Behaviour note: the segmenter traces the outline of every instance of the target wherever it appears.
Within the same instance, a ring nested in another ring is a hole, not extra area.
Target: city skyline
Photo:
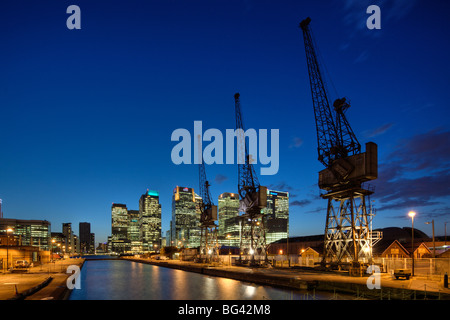
[[[4,218],[49,220],[55,233],[64,222],[71,222],[76,235],[79,222],[89,222],[97,242],[106,242],[111,229],[110,203],[124,203],[137,210],[143,189],[158,190],[160,197],[163,233],[170,228],[172,190],[177,185],[198,189],[198,165],[173,165],[170,156],[175,143],[170,140],[172,131],[182,127],[193,133],[194,121],[202,121],[204,129],[215,128],[223,132],[235,127],[233,94],[240,92],[245,128],[280,130],[280,168],[275,176],[258,176],[262,186],[290,193],[290,236],[324,234],[326,201],[319,198],[318,172],[324,168],[317,159],[317,140],[302,36],[297,24],[309,15],[318,47],[333,82],[326,84],[351,100],[352,106],[346,114],[361,144],[372,141],[378,144],[379,174],[372,197],[377,211],[372,227],[410,226],[409,210],[417,211],[416,227],[431,235],[431,225],[424,224],[434,218],[436,235],[444,235],[444,222],[449,221],[450,199],[448,168],[450,164],[448,118],[448,82],[450,45],[444,40],[450,25],[445,13],[450,9],[450,4],[399,0],[394,4],[381,1],[382,30],[370,30],[365,28],[367,1],[309,3],[305,1],[268,2],[234,1],[223,3],[198,2],[194,5],[176,1],[172,5],[150,1],[133,3],[77,1],[82,13],[82,30],[68,30],[65,24],[67,3],[30,3],[23,7],[10,0],[0,4],[0,20],[4,29],[2,61],[6,61],[0,83],[0,101],[3,121],[0,127],[0,196]],[[214,204],[223,192],[237,193],[237,165],[206,165]]]

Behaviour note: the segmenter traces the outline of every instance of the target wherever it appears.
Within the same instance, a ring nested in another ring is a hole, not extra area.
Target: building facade
[[[140,240],[144,247],[144,251],[148,251],[159,250],[161,247],[161,205],[159,202],[159,192],[150,190],[149,190],[140,197],[139,204],[139,230]]]
[[[289,193],[287,192],[271,190],[267,189],[267,208],[263,209],[265,219],[266,235],[266,243],[269,244],[288,237],[289,235]]]
[[[264,214],[266,245],[288,237],[289,223],[289,192],[271,190],[267,189],[267,207],[261,211]],[[239,217],[239,194],[235,193],[224,193],[219,196],[218,202],[219,228],[219,242],[221,245],[239,247],[240,245],[240,235],[241,229],[240,224],[241,220]]]
[[[95,238],[95,233],[91,233],[90,235],[90,239],[91,247],[90,252],[95,254],[96,253]]]
[[[71,223],[62,223],[62,232],[65,237],[65,253],[75,253],[76,249],[76,245],[74,235],[72,228]]]
[[[218,213],[219,219],[218,236],[219,242],[221,245],[238,247],[240,244],[240,235],[239,212],[239,194],[235,193],[223,193],[219,196],[218,203]]]
[[[140,239],[140,233],[139,214],[139,210],[128,210],[128,219],[127,238],[129,241],[130,248],[128,249],[132,252],[142,252],[143,250],[142,242]]]
[[[171,238],[172,245],[177,247],[194,248],[200,246],[200,216],[201,214],[200,207],[202,203],[202,199],[195,193],[193,188],[181,187],[177,186],[173,191],[172,204]]]
[[[93,241],[92,243],[91,234],[91,227],[90,223],[86,222],[80,222],[79,225],[79,233],[80,249],[80,253],[87,253],[89,254],[94,252],[95,247]]]
[[[128,212],[127,208],[125,204],[117,204],[113,203],[111,209],[111,251],[115,253],[123,253],[129,250],[128,229]]]
[[[51,224],[49,221],[43,220],[24,220],[14,219],[0,218],[0,234],[10,235],[8,238],[13,238],[17,245],[22,246],[31,246],[40,248],[40,250],[50,250]],[[8,233],[7,230],[12,228],[12,231]]]

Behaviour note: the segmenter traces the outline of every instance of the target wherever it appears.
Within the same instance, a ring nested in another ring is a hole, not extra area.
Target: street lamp
[[[412,253],[411,251],[412,257],[412,276],[414,276],[414,218],[416,214],[414,211],[410,211],[408,214],[409,218],[410,216],[412,220]]]
[[[433,258],[435,258],[435,239],[434,224],[434,220],[430,221],[432,222],[425,222],[426,225],[427,223],[427,225],[431,223],[432,224],[432,228],[433,244]]]
[[[14,232],[12,228],[9,228],[6,230],[7,234],[7,264],[6,268],[8,271],[9,267],[9,249],[8,251],[9,247],[9,237],[8,233]]]
[[[57,240],[53,239],[50,241],[52,242],[51,249],[51,255],[50,260],[52,263],[53,259],[53,256],[54,244],[56,241]]]
[[[446,234],[446,226],[448,222],[444,222],[444,231],[445,235],[444,240],[444,247],[446,247],[446,237],[447,239]]]

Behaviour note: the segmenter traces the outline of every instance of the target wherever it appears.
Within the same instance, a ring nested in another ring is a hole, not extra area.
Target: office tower
[[[142,195],[139,201],[139,225],[140,239],[142,242],[145,249],[150,251],[157,250],[161,249],[161,204],[159,204],[159,194],[157,191],[147,190],[147,192]]]
[[[71,225],[71,223],[63,223],[62,226],[62,230],[64,235],[66,239],[65,248],[65,252],[70,253],[75,253],[76,247],[74,241],[74,237]]]
[[[140,210],[128,210],[128,219],[127,238],[130,242],[130,251],[133,252],[139,252],[143,251],[142,244],[140,237],[139,211]]]
[[[10,228],[13,230],[10,236],[16,238],[17,238],[16,243],[22,246],[31,246],[38,247],[42,250],[50,250],[50,245],[49,241],[51,234],[51,225],[49,221],[43,220],[24,220],[14,219],[0,218],[0,233],[7,234],[6,230]]]
[[[267,208],[263,209],[265,219],[266,235],[266,243],[269,244],[278,240],[286,238],[289,236],[289,193],[281,191],[267,190]]]
[[[81,253],[92,253],[93,245],[93,243],[91,243],[91,232],[90,223],[86,222],[80,222],[79,225],[79,233],[80,247]]]
[[[202,198],[195,193],[193,188],[181,187],[177,186],[173,191],[172,204],[171,238],[174,246],[192,248],[198,247],[200,244],[200,206],[202,202]]]
[[[113,203],[111,209],[111,251],[117,253],[122,253],[127,252],[129,248],[128,233],[128,212],[127,208],[125,204],[117,204]]]
[[[222,193],[219,197],[218,202],[219,228],[219,243],[223,245],[230,246],[240,246],[240,240],[239,236],[240,232],[239,221],[239,195],[235,193]]]
[[[140,237],[139,216],[139,210],[128,210],[128,219],[127,238],[131,241],[139,241]]]
[[[2,202],[2,199],[0,199],[0,219],[3,218]]]
[[[91,246],[90,249],[90,253],[94,253],[94,255],[96,251],[95,242],[95,233],[90,233],[90,242]]]

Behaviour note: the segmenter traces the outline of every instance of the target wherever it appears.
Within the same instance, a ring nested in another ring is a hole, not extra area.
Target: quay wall
[[[366,281],[367,277],[363,278],[357,277],[346,277],[347,281],[337,281],[325,276],[321,272],[314,276],[308,275],[308,279],[302,279],[301,272],[296,276],[289,276],[281,274],[277,274],[276,269],[269,273],[249,272],[248,268],[243,267],[241,272],[224,268],[211,267],[200,264],[187,264],[135,258],[126,258],[125,260],[186,271],[190,272],[194,272],[210,276],[222,277],[241,281],[293,290],[322,291],[352,295],[359,298],[372,299],[441,299],[450,300],[450,294],[438,292],[414,290],[401,287],[393,287],[387,286],[377,290],[372,290],[367,287]]]

